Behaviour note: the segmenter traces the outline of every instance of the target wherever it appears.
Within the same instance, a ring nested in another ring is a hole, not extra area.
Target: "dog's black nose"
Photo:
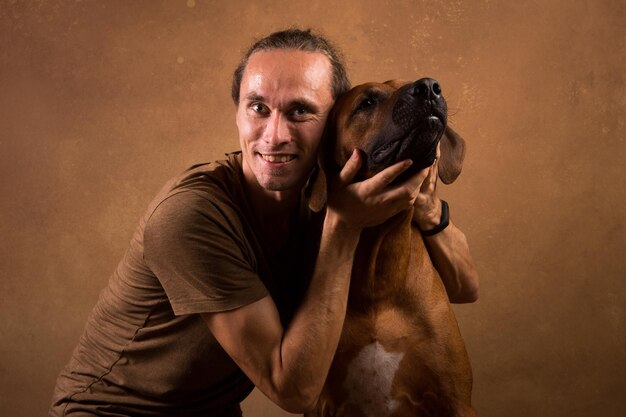
[[[423,99],[427,99],[440,98],[442,91],[440,85],[438,81],[431,78],[423,78],[416,81],[413,85],[413,96],[422,98]]]

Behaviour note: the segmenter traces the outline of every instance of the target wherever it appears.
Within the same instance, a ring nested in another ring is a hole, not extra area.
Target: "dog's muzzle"
[[[423,78],[413,83],[405,86],[398,90],[398,97],[392,109],[391,118],[392,125],[391,132],[382,136],[375,141],[369,151],[367,164],[370,172],[377,172],[401,160],[411,159],[414,163],[404,177],[433,164],[436,157],[437,145],[444,131],[447,121],[447,105],[443,97],[440,85],[436,80],[429,78]]]

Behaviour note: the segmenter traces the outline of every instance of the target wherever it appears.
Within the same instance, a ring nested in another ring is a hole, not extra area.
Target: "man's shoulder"
[[[176,214],[183,215],[187,214],[208,215],[216,213],[239,215],[243,214],[240,208],[245,206],[245,197],[243,188],[240,151],[226,155],[227,159],[193,165],[178,175],[170,179],[157,194],[150,204],[146,213],[146,221],[157,211],[165,207],[169,207],[168,214]]]
[[[242,187],[242,177],[241,152],[226,154],[226,159],[205,163],[200,163],[192,166],[170,180],[166,185],[162,191],[169,193],[190,190],[197,190],[213,192],[220,194],[220,191],[227,193],[231,190]]]
[[[240,152],[226,154],[227,159],[204,163],[200,163],[192,166],[170,179],[156,196],[155,201],[166,199],[173,195],[190,191],[198,195],[203,195],[207,198],[216,197],[229,197],[233,198],[238,197],[239,191],[243,188],[242,179],[242,173]]]

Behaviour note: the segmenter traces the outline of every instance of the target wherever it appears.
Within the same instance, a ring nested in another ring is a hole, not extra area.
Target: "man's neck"
[[[299,205],[300,194],[300,190],[277,191],[273,191],[265,189],[255,182],[251,184],[246,180],[246,189],[252,214],[254,217],[255,228],[261,241],[267,252],[271,256],[279,252],[284,246],[288,240],[293,224],[294,216]]]
[[[300,190],[276,191],[272,191],[264,189],[256,184],[246,184],[248,194],[251,207],[260,217],[269,218],[275,218],[288,217],[294,210],[297,206],[300,198]]]

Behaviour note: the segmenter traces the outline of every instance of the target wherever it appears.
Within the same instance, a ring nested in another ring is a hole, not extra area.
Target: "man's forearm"
[[[354,254],[360,233],[344,228],[331,213],[326,217],[316,267],[308,290],[304,300],[286,331],[281,346],[281,366],[283,373],[281,383],[295,390],[294,396],[309,399],[313,405],[322,388],[339,340],[345,316]]]
[[[472,258],[469,251],[469,247],[465,235],[450,221],[449,225],[442,231],[432,236],[425,236],[424,240],[430,255],[432,262],[439,273],[446,289],[450,302],[455,303],[469,303],[478,300],[479,284],[479,278]]]

